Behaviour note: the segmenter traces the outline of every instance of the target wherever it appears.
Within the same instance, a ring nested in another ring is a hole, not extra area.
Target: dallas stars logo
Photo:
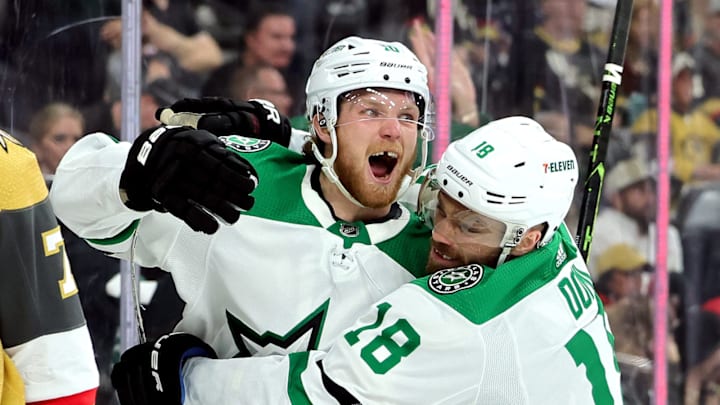
[[[228,147],[236,151],[246,153],[257,152],[265,149],[269,147],[272,141],[245,137],[237,135],[232,135],[230,136],[222,136],[218,138]]]
[[[484,271],[482,266],[475,264],[471,265],[442,270],[434,273],[428,280],[428,285],[431,290],[439,294],[451,294],[466,289],[470,288],[478,284],[483,278]]]
[[[226,317],[231,334],[239,351],[236,357],[249,357],[263,350],[268,353],[278,348],[288,351],[305,351],[317,349],[319,344],[327,314],[330,300],[328,299],[316,309],[283,335],[270,331],[259,333],[243,321],[226,310]]]

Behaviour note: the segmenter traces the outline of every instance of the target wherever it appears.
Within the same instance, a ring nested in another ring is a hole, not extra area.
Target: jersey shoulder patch
[[[229,148],[235,151],[243,153],[251,153],[261,151],[268,148],[271,144],[271,141],[262,139],[251,138],[238,135],[232,135],[228,136],[222,136],[218,138]]]
[[[484,274],[484,270],[483,266],[476,264],[470,264],[470,265],[441,270],[434,273],[428,278],[428,285],[429,289],[436,293],[441,295],[452,294],[465,289],[471,288],[479,283],[483,278]]]

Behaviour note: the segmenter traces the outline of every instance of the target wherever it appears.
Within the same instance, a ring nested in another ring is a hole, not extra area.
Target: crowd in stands
[[[142,55],[141,130],[157,125],[154,110],[184,97],[217,96],[239,99],[260,98],[269,100],[301,126],[304,118],[304,84],[312,67],[310,63],[330,44],[350,34],[407,43],[427,66],[432,90],[436,37],[432,32],[438,1],[322,0],[316,1],[145,0],[142,16]],[[669,403],[699,404],[718,403],[720,396],[720,178],[720,0],[675,0],[670,122],[671,218],[667,255],[670,276]],[[574,146],[582,180],[586,175],[615,0],[545,0],[510,2],[460,0],[454,3],[454,48],[451,57],[453,140],[491,119],[519,114],[534,117],[555,137]],[[623,375],[626,404],[645,404],[652,398],[652,290],[654,285],[658,112],[658,71],[659,5],[657,0],[635,0],[622,82],[606,163],[607,172],[588,265],[608,312]],[[49,186],[56,166],[69,147],[86,132],[102,131],[119,136],[122,74],[120,1],[1,1],[0,11],[0,128],[10,131],[34,150]],[[117,327],[117,300],[106,292],[106,284],[118,271],[118,262],[92,250],[63,228],[101,373],[106,379],[111,367]],[[165,287],[157,305],[173,305],[172,318],[151,320],[169,328],[183,304]],[[582,193],[577,191],[575,204],[566,220],[570,229],[575,229]],[[113,404],[109,385],[102,380],[97,404]],[[169,282],[147,269],[147,276],[163,283]]]

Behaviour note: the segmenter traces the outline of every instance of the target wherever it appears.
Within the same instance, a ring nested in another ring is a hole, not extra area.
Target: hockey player
[[[0,298],[0,340],[4,349],[16,367],[24,383],[24,399],[28,404],[59,405],[90,405],[95,403],[95,395],[99,380],[92,345],[78,296],[78,292],[65,251],[63,238],[47,197],[48,193],[35,155],[5,132],[0,130]],[[13,383],[14,374],[9,372],[1,385],[5,388]],[[5,391],[4,401],[14,398],[12,391]]]
[[[176,330],[192,333],[207,341],[222,358],[324,349],[371,303],[418,276],[424,275],[430,231],[415,214],[394,201],[415,160],[416,147],[428,141],[422,124],[429,100],[425,68],[403,44],[350,37],[334,45],[318,59],[307,83],[307,109],[314,124],[312,146],[317,162],[269,141],[233,135],[218,137],[206,131],[167,126],[143,133],[133,144],[114,141],[104,133],[85,136],[66,154],[57,171],[50,197],[60,220],[94,246],[149,267],[159,267],[170,272],[186,307]],[[238,106],[261,120],[262,136],[282,121],[272,105],[253,101]],[[220,226],[210,212],[233,224]]]
[[[166,335],[156,342],[137,346],[127,351],[113,371],[113,381],[124,405],[251,403],[284,404],[352,404],[363,403],[421,404],[621,404],[620,378],[606,316],[587,269],[563,220],[570,206],[578,176],[576,159],[569,146],[554,139],[536,122],[526,117],[512,117],[495,121],[450,144],[427,185],[440,190],[433,204],[421,204],[426,212],[434,210],[434,227],[428,269],[436,272],[407,284],[380,300],[333,344],[327,354],[319,351],[261,358],[214,360],[211,348],[195,337],[185,334]],[[151,366],[150,357],[159,360]]]

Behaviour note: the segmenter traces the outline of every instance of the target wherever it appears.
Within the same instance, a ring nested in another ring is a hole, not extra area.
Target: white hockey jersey
[[[263,358],[216,360],[201,358],[190,359],[183,370],[187,405],[215,403],[271,404],[539,404],[556,405],[621,404],[620,376],[613,349],[613,339],[602,304],[594,290],[590,276],[564,225],[548,245],[527,255],[512,260],[496,269],[475,265],[445,270],[409,283],[379,301],[339,338],[327,354],[318,351]]]
[[[120,201],[118,186],[130,144],[116,142],[106,134],[92,134],[83,138],[70,149],[57,170],[50,197],[59,218],[76,233],[96,247],[145,266],[159,267],[172,273],[179,295],[187,303],[182,318],[175,330],[194,334],[210,344],[222,359],[242,355],[262,355],[329,348],[329,343],[373,302],[424,273],[431,232],[415,215],[399,204],[393,205],[394,216],[372,223],[347,223],[334,218],[329,207],[311,184],[319,172],[314,165],[308,165],[303,156],[267,141],[233,136],[227,139],[228,146],[252,163],[259,175],[259,185],[253,193],[256,205],[231,226],[222,226],[213,236],[194,232],[180,220],[169,214],[131,211]]]

